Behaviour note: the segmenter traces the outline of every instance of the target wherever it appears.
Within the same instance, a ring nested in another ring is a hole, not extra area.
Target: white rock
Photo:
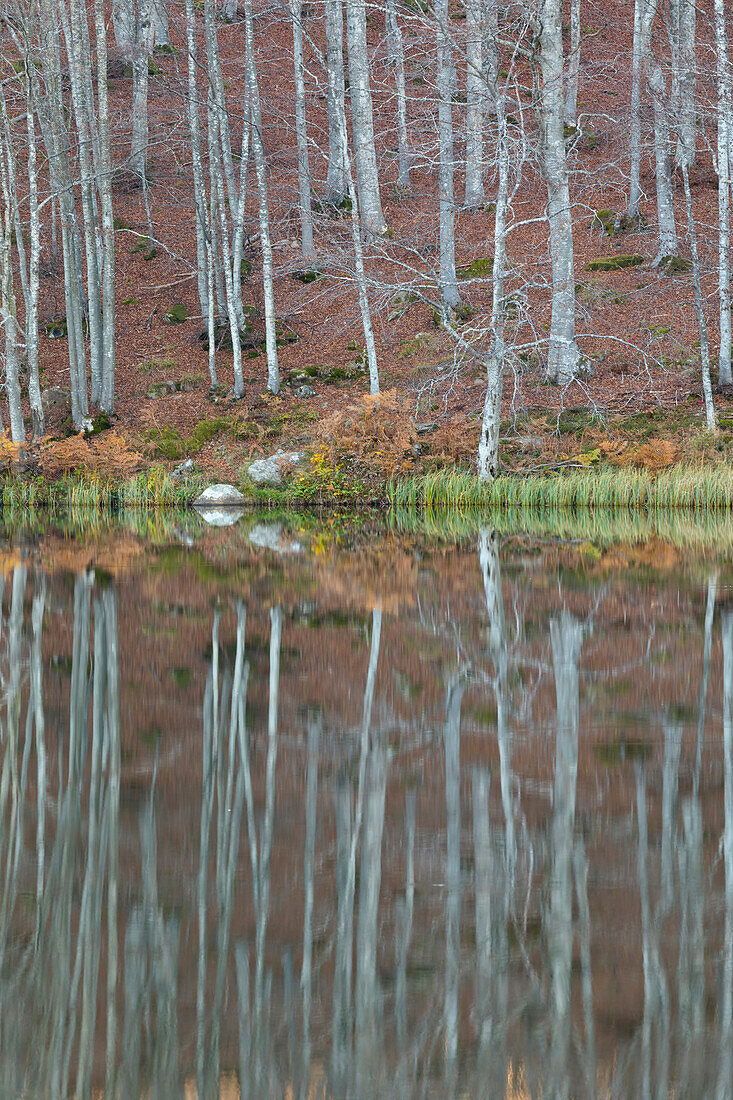
[[[248,475],[255,484],[271,484],[278,485],[282,483],[284,475],[303,461],[304,456],[303,452],[286,452],[279,450],[274,454],[267,458],[255,461],[248,467]]]
[[[232,484],[218,483],[207,487],[194,502],[194,507],[198,508],[213,507],[229,507],[244,504],[245,498]]]
[[[271,550],[277,553],[302,553],[302,547],[300,543],[284,539],[281,525],[277,524],[266,525],[257,523],[249,532],[249,539],[252,544],[258,547]]]

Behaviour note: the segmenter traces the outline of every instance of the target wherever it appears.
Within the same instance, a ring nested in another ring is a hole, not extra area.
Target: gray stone
[[[315,396],[316,390],[311,386],[307,384],[300,386],[295,392],[296,396],[300,398],[310,398]]]
[[[207,487],[194,502],[194,508],[210,508],[229,507],[241,505],[245,502],[245,497],[232,485],[224,483],[219,483]]]
[[[59,386],[52,386],[43,390],[41,395],[42,407],[47,412],[59,408],[70,407],[71,400],[69,391]]]
[[[304,456],[303,452],[286,452],[279,450],[268,458],[257,460],[249,465],[248,472],[249,477],[255,484],[264,485],[277,485],[281,484],[285,475],[287,474],[303,460]]]
[[[173,470],[171,474],[171,479],[178,480],[183,478],[192,472],[194,468],[194,464],[193,460],[189,458],[184,461]]]
[[[249,540],[255,546],[281,554],[288,553],[301,553],[303,548],[297,541],[284,539],[281,524],[257,524],[249,531]]]

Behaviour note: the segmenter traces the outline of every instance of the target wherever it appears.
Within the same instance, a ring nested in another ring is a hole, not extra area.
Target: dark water
[[[19,1097],[733,1097],[733,569],[710,551],[702,558],[662,542],[597,545],[497,537],[486,529],[457,547],[390,535],[342,552],[323,533],[279,543],[215,533],[152,545],[122,531],[81,542],[51,537],[5,545],[0,658],[0,1097]]]

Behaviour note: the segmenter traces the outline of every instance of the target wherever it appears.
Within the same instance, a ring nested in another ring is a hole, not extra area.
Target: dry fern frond
[[[70,472],[80,471],[103,478],[124,478],[136,470],[141,463],[141,456],[130,448],[122,436],[113,429],[96,437],[86,438],[82,434],[61,440],[55,440],[45,444],[41,448],[40,463],[43,473],[51,477],[57,477]]]
[[[473,465],[477,452],[479,432],[477,422],[462,416],[457,416],[442,424],[427,438],[426,442],[431,454],[444,461],[464,465]]]
[[[415,427],[407,409],[407,404],[393,389],[378,395],[364,395],[344,409],[335,411],[320,422],[316,430],[316,437],[325,447],[331,463],[335,465],[345,457],[350,457],[388,476],[401,472],[411,465],[412,447],[417,437]]]
[[[643,444],[636,446],[620,441],[614,441],[601,445],[601,451],[606,459],[613,465],[621,467],[632,467],[654,473],[667,468],[679,460],[680,454],[678,445],[670,440],[659,438],[654,438]]]

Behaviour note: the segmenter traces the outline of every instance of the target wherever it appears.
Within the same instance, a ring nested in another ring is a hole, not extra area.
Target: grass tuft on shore
[[[629,468],[612,468],[570,471],[566,473],[501,476],[489,482],[480,482],[475,474],[465,471],[443,470],[389,484],[387,492],[390,505],[398,509],[430,509],[443,508],[466,509],[528,509],[536,512],[593,508],[616,510],[637,509],[644,511],[670,510],[689,510],[697,513],[733,509],[733,466],[687,466],[677,465],[656,474]]]
[[[67,474],[57,481],[47,481],[42,478],[28,479],[12,478],[3,482],[1,499],[3,517],[8,520],[18,513],[28,514],[42,509],[57,513],[78,510],[92,511],[101,510],[114,512],[132,509],[144,511],[171,508],[185,508],[198,494],[203,486],[201,478],[174,480],[163,467],[154,466],[128,479],[112,481],[95,475]]]

